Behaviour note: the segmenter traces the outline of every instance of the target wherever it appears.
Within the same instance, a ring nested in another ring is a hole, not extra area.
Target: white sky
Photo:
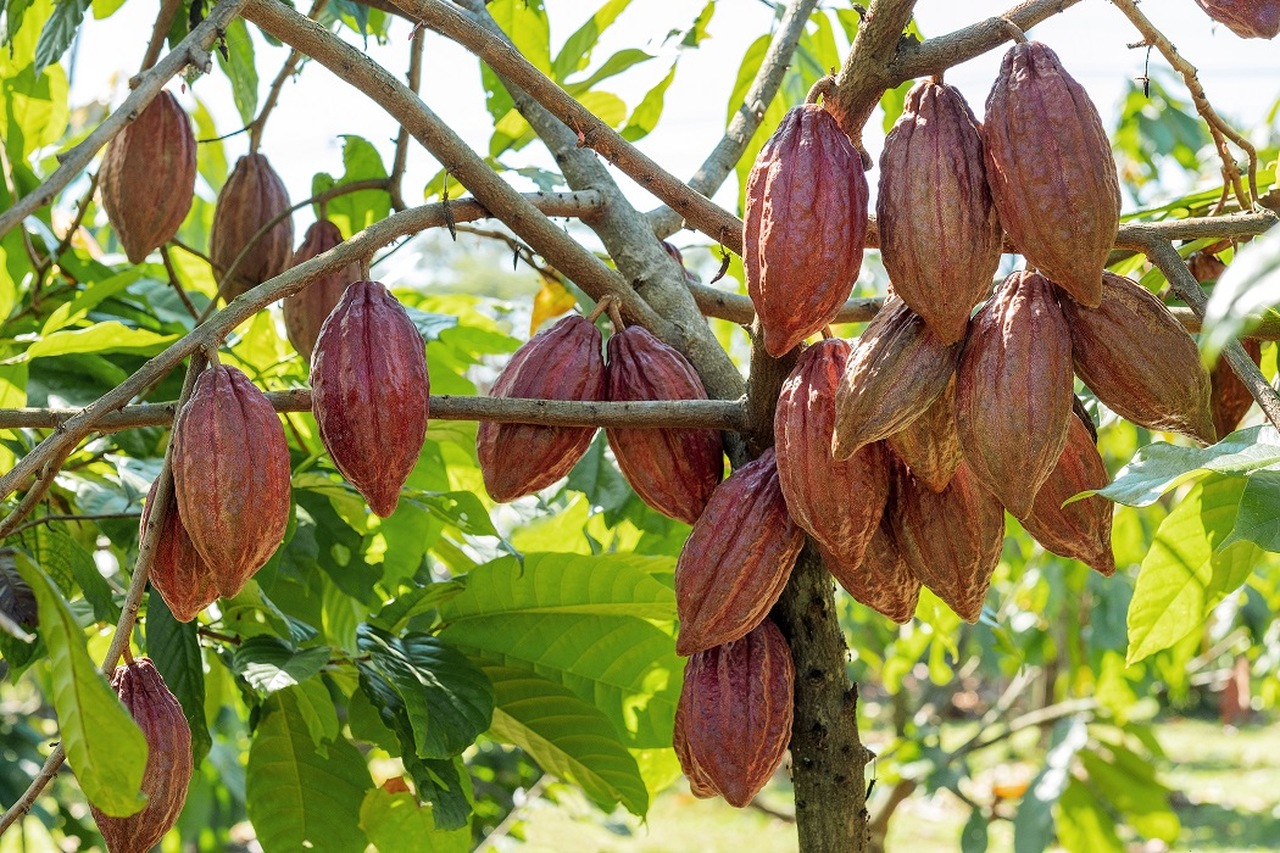
[[[641,148],[677,175],[690,175],[723,132],[727,101],[745,48],[770,26],[771,12],[760,0],[720,0],[704,46],[684,54],[657,130],[639,143]],[[314,62],[293,82],[288,84],[264,134],[263,148],[297,199],[305,195],[316,170],[341,174],[341,133],[357,133],[379,146],[389,169],[396,126],[384,112]],[[1259,40],[1242,40],[1209,20],[1190,0],[1161,0],[1141,7],[1200,70],[1207,93],[1218,109],[1244,129],[1259,125],[1280,94],[1280,44]],[[1088,88],[1109,127],[1126,81],[1142,74],[1145,51],[1126,48],[1139,37],[1116,8],[1103,0],[1086,0],[1031,30],[1032,37],[1052,45],[1070,72]],[[154,0],[130,0],[111,20],[89,22],[79,41],[71,104],[106,98],[116,105],[124,98],[124,82],[136,69],[158,5]],[[675,0],[636,0],[607,34],[593,56],[597,63],[622,46],[640,46],[660,57],[604,84],[634,108],[642,94],[666,73],[673,50],[660,45],[670,28],[686,27],[703,3]],[[491,127],[484,105],[476,59],[443,38],[427,32],[423,99],[476,149],[486,151]],[[1013,2],[921,0],[915,12],[925,34],[942,34],[1007,9]],[[997,50],[948,71],[947,80],[965,93],[979,117],[1003,50]],[[226,79],[217,71],[195,83],[195,91],[211,108],[222,134],[241,127]],[[547,0],[554,51],[602,0]],[[397,21],[388,45],[369,44],[369,54],[399,76],[407,68],[408,25]],[[422,185],[439,167],[413,142],[404,196],[412,205]],[[263,96],[287,54],[256,39]],[[506,158],[510,166],[550,165],[542,150],[534,146]],[[247,152],[247,135],[226,142],[229,161]],[[647,208],[655,201],[633,186],[634,201]],[[731,181],[721,200],[731,206],[734,192]],[[1165,63],[1153,52],[1153,73]],[[873,154],[878,153],[878,139],[867,137]]]

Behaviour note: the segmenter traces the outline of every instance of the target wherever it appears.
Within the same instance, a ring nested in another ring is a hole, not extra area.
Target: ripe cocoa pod
[[[644,429],[608,428],[605,433],[622,472],[637,494],[651,507],[668,516],[692,524],[696,521],[723,475],[723,449],[719,432],[707,429]],[[684,356],[640,326],[632,326],[614,334],[607,343],[607,397],[610,401],[707,399],[705,389],[695,370]]]
[[[214,581],[222,598],[235,596],[272,555],[281,542],[290,516],[290,457],[282,425],[270,402],[240,370],[217,364],[199,375],[190,398],[176,417],[172,439],[174,489],[181,518],[196,549],[213,571]]]
[[[780,488],[774,449],[769,449],[754,461],[738,469],[715,489],[704,511],[695,524],[678,558],[674,580],[680,629],[676,646],[677,653],[685,656],[742,638],[759,624],[782,593],[804,542],[804,531],[792,521]]]
[[[1010,275],[972,322],[969,338],[956,375],[955,396],[957,429],[963,454],[977,479],[1017,516],[1029,513],[1035,494],[1055,466],[1065,443],[1073,399],[1072,334],[1057,303],[1051,284],[1041,275],[1023,271]]]
[[[791,109],[762,149],[750,173],[746,191],[743,259],[748,290],[761,323],[766,351],[778,358],[832,321],[851,292],[860,268],[866,231],[869,192],[860,156],[841,130],[835,119],[819,105],[809,104]]]
[[[320,329],[311,370],[312,406],[322,441],[339,471],[359,490],[376,514],[385,518],[395,511],[400,491],[417,462],[426,433],[430,387],[423,339],[402,305],[379,281],[353,281]]]
[[[896,456],[906,464],[916,478],[934,492],[940,492],[945,488],[963,455],[955,423],[954,376],[944,391],[924,413],[898,432],[888,437],[886,443]]]
[[[1209,445],[1217,439],[1210,407],[1210,377],[1200,361],[1196,343],[1157,297],[1132,280],[1107,272],[1103,278],[1103,299],[1099,308],[1087,309],[1066,298],[1059,301],[1069,321],[1075,372],[1103,403],[1126,419],[1150,429],[1179,432]]]
[[[103,207],[131,263],[140,264],[149,253],[166,243],[175,235],[191,206],[196,174],[196,144],[189,117],[169,91],[161,91],[124,130],[111,140],[103,157],[99,173]]]
[[[964,337],[972,309],[988,295],[1001,256],[1001,231],[985,172],[983,149],[978,123],[959,91],[948,85],[923,79],[907,93],[902,115],[886,139],[880,163],[881,172],[876,210],[882,258],[896,293],[914,311],[921,316],[944,344],[956,343]]]
[[[925,412],[946,388],[954,372],[961,353],[960,345],[945,345],[920,317],[895,296],[890,296],[879,313],[868,324],[853,351],[835,396],[834,456],[838,460],[846,459],[864,445],[899,432]]]
[[[283,312],[287,335],[295,350],[309,363],[322,325],[340,299],[350,283],[362,279],[359,264],[351,263],[314,281],[304,290],[286,297],[283,301]],[[309,226],[301,245],[293,255],[291,266],[296,266],[329,250],[343,242],[342,234],[336,225],[327,219],[321,219]]]
[[[833,337],[805,349],[782,388],[775,413],[775,446],[779,481],[791,518],[842,562],[857,567],[883,513],[889,490],[889,472],[884,446],[878,442],[865,445],[845,461],[835,462],[832,452],[832,436],[835,417],[834,396],[853,349],[847,341]]]
[[[595,401],[606,399],[607,387],[601,336],[595,325],[584,317],[575,315],[562,319],[521,346],[495,380],[490,396],[560,400]],[[505,502],[533,493],[566,476],[588,448],[595,430],[589,427],[557,427],[484,421],[477,428],[477,453],[486,489],[494,501]]]
[[[149,575],[150,582],[178,621],[189,622],[219,597],[212,570],[195,548],[181,520],[175,498],[171,496],[170,503],[157,545]],[[140,538],[144,536],[150,517],[157,486],[154,482],[149,491],[140,522]]]
[[[779,629],[767,618],[744,637],[694,654],[685,667],[683,685],[675,716],[673,745],[695,796],[706,797],[718,794],[735,807],[745,807],[769,780],[782,762],[790,740],[793,712],[794,668],[788,644]]]
[[[875,610],[895,622],[905,624],[913,617],[918,601],[921,583],[904,559],[888,526],[892,511],[890,509],[877,525],[865,551],[861,564],[852,564],[842,560],[819,545],[824,565],[841,586],[858,602]]]
[[[978,621],[984,599],[1002,550],[1004,527],[1004,511],[998,499],[984,488],[970,470],[966,461],[961,461],[945,491],[936,494],[918,482],[902,466],[896,467],[893,496],[890,503],[895,540],[903,557],[914,574],[961,618],[970,623]]]
[[[1110,144],[1098,112],[1085,91],[1063,68],[1055,52],[1038,41],[1015,44],[1004,56],[1000,72],[987,101],[983,134],[988,178],[1001,224],[1028,262],[1086,306],[1096,307],[1101,300],[1101,274],[1117,234],[1121,202]]]
[[[249,289],[283,272],[289,267],[292,253],[293,233],[292,218],[286,216],[258,240],[232,272],[231,266],[257,232],[271,220],[289,209],[290,205],[285,185],[263,155],[255,153],[239,158],[218,196],[210,238],[210,258],[220,281],[231,271],[233,277],[225,283],[222,294],[229,301]]]
[[[1233,33],[1242,38],[1251,38],[1274,39],[1280,32],[1280,0],[1196,0],[1197,4],[1214,20],[1227,26]]]
[[[1216,434],[1221,439],[1236,429],[1254,402],[1253,396],[1236,374],[1224,357],[1219,359],[1211,373],[1211,393],[1210,406]],[[1255,364],[1259,364],[1261,359],[1261,342],[1256,339],[1247,338],[1240,341],[1242,346]]]
[[[1062,506],[1068,499],[1083,491],[1104,488],[1111,479],[1086,426],[1075,415],[1070,420],[1068,439],[1056,466],[1037,494],[1031,513],[1018,519],[1034,539],[1051,552],[1083,562],[1107,577],[1115,573],[1115,562],[1110,544],[1112,525],[1112,502],[1096,495]]]
[[[90,804],[90,809],[111,853],[147,853],[174,826],[184,806],[193,769],[190,728],[181,706],[149,658],[139,657],[116,668],[110,683],[141,730],[149,748],[141,788],[148,801],[141,811],[126,817],[109,817]]]

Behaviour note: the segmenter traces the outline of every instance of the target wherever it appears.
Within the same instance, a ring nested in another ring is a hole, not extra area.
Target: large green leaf
[[[341,737],[328,744],[324,755],[313,741],[291,688],[272,695],[266,704],[249,753],[246,783],[246,808],[265,853],[306,849],[363,852],[369,842],[359,827],[360,808],[366,791],[374,786],[363,757],[350,743]]]
[[[597,44],[601,35],[629,5],[632,0],[607,0],[592,16],[569,37],[555,58],[552,67],[554,79],[562,83],[572,74],[584,68],[589,64],[592,51]]]
[[[339,229],[344,236],[349,237],[387,216],[390,210],[390,196],[387,191],[374,189],[344,194],[329,200],[325,206],[328,217]],[[314,195],[336,186],[366,180],[387,178],[387,172],[377,149],[362,137],[348,134],[344,136],[343,157],[344,173],[341,179],[336,181],[327,173],[318,174],[313,178],[312,190]]]
[[[330,649],[326,646],[296,650],[275,637],[259,636],[246,639],[236,649],[233,655],[233,664],[236,672],[243,676],[253,688],[268,694],[300,683],[317,674],[328,661]]]
[[[1212,364],[1224,346],[1249,328],[1252,316],[1268,311],[1275,320],[1280,302],[1280,232],[1273,229],[1240,249],[1215,286],[1205,310],[1204,329],[1200,339],[1202,356],[1207,364]]]
[[[212,742],[204,711],[205,693],[205,677],[196,621],[181,623],[173,616],[161,596],[152,588],[148,595],[145,630],[148,654],[170,690],[181,704],[191,730],[193,759],[198,764],[210,750]]]
[[[135,813],[146,804],[140,788],[148,752],[146,740],[129,713],[89,657],[83,633],[59,593],[44,572],[20,552],[14,556],[19,573],[35,595],[39,610],[39,630],[49,650],[54,706],[58,718],[60,737],[67,759],[89,801],[110,816],[125,816]]]
[[[360,826],[378,851],[396,851],[400,853],[467,853],[471,848],[471,833],[467,827],[451,830],[437,829],[432,806],[420,804],[416,797],[409,793],[392,793],[380,787],[367,792],[360,811]]]
[[[1058,838],[1063,847],[1070,853],[1123,853],[1127,849],[1116,833],[1115,822],[1103,803],[1089,788],[1074,778],[1058,800],[1057,819]]]
[[[544,770],[563,780],[577,785],[607,813],[620,802],[633,814],[642,815],[648,810],[649,796],[636,761],[619,740],[617,730],[599,710],[578,698],[565,688],[529,670],[494,664],[483,667],[494,686],[497,701],[492,728],[494,735],[525,750]]]
[[[1277,510],[1280,505],[1280,470],[1257,470],[1247,477],[1245,488],[1240,500],[1238,513],[1233,530],[1220,547],[1225,547],[1241,540],[1252,542],[1266,551],[1280,552],[1280,514]]]
[[[249,31],[243,19],[236,17],[227,25],[223,42],[228,53],[225,59],[220,49],[216,51],[219,65],[230,80],[234,103],[245,126],[249,125],[256,116],[258,97],[258,77],[253,44]]]
[[[165,335],[142,329],[130,328],[118,321],[105,321],[82,329],[58,331],[38,339],[16,360],[33,360],[37,358],[78,353],[129,353],[154,356],[179,337],[175,334]]]
[[[655,128],[663,110],[666,92],[675,79],[677,65],[673,62],[667,75],[646,93],[634,110],[621,134],[627,141],[634,142],[644,137]]]
[[[114,622],[119,618],[120,608],[114,601],[111,587],[100,572],[91,554],[76,540],[62,531],[43,525],[36,538],[39,544],[38,558],[45,570],[57,576],[71,576],[83,592],[85,599],[93,606],[94,616],[100,622]]]
[[[1106,747],[1112,754],[1105,756],[1092,749],[1081,750],[1079,757],[1088,775],[1090,787],[1097,790],[1111,808],[1122,814],[1125,820],[1147,838],[1160,839],[1171,845],[1175,843],[1180,831],[1180,820],[1170,804],[1171,790],[1157,780],[1152,762],[1140,759],[1130,751],[1110,744]]]
[[[550,26],[544,7],[543,0],[494,0],[486,5],[489,13],[512,41],[520,54],[538,69],[549,76],[553,74],[550,52]]]
[[[1077,717],[1060,721],[1054,728],[1053,745],[1045,757],[1044,766],[1029,786],[1014,818],[1014,853],[1042,853],[1048,846],[1052,838],[1053,820],[1052,808],[1071,782],[1070,769],[1076,754],[1088,742],[1088,730],[1083,720]]]
[[[1097,493],[1119,503],[1140,507],[1152,504],[1165,492],[1205,472],[1245,474],[1258,469],[1280,465],[1280,438],[1273,427],[1257,426],[1236,432],[1207,448],[1177,446],[1161,442],[1154,443],[1140,449],[1131,462],[1118,472],[1112,483]]]
[[[45,23],[36,47],[33,72],[38,75],[48,66],[58,61],[72,42],[90,4],[90,0],[60,0],[54,4],[53,12]]]

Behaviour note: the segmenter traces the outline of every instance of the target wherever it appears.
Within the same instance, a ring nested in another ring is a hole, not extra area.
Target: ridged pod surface
[[[719,432],[707,429],[642,429],[608,428],[605,433],[621,470],[637,494],[650,506],[668,516],[692,524],[696,521],[723,475],[723,449]],[[708,398],[697,372],[683,355],[640,326],[631,326],[611,336],[607,344],[608,400],[613,401],[650,400],[703,400]]]
[[[1036,273],[1016,272],[1008,278],[974,319],[962,359],[957,370],[955,390],[956,424],[963,454],[976,478],[1016,515],[1029,513],[1036,492],[1055,466],[1065,443],[1073,401],[1072,336],[1049,281]]]
[[[1111,481],[1108,472],[1085,425],[1074,414],[1070,420],[1067,442],[1052,473],[1038,492],[1031,513],[1019,520],[1036,541],[1053,553],[1083,562],[1107,577],[1115,573],[1115,562],[1110,543],[1111,538],[1113,506],[1111,501],[1096,495],[1062,506],[1068,499],[1081,492],[1104,488]]]
[[[1220,438],[1224,437],[1236,429],[1254,402],[1253,396],[1224,358],[1220,357],[1211,374],[1211,393],[1210,406],[1216,434]],[[1255,364],[1259,364],[1261,359],[1261,343],[1258,339],[1241,339],[1242,346]]]
[[[781,764],[790,740],[793,715],[794,667],[787,641],[772,621],[766,619],[744,637],[694,654],[685,667],[683,685],[675,716],[673,746],[696,797],[720,796],[739,809],[749,804]]]
[[[204,371],[197,379],[191,397],[177,415],[172,436],[174,489],[181,518],[195,547],[213,571],[215,584],[222,597],[233,597],[267,561],[281,543],[290,515],[290,458],[283,427],[270,402],[239,369],[218,364]]]
[[[430,388],[423,339],[404,308],[381,282],[360,280],[350,284],[319,332],[310,374],[313,410],[323,443],[341,474],[359,490],[376,514],[385,518],[395,511],[402,487],[416,464],[423,445],[427,424]]]
[[[947,388],[922,415],[911,422],[903,429],[887,438],[886,443],[896,456],[906,464],[915,477],[934,492],[941,492],[945,487],[963,456],[955,423],[954,376]]]
[[[897,297],[890,297],[865,329],[853,351],[835,395],[836,415],[833,444],[835,459],[845,459],[862,446],[900,431],[926,411],[946,388],[954,372],[961,353],[960,345],[945,345],[921,318]]]
[[[103,157],[99,173],[103,207],[131,263],[141,263],[149,253],[167,242],[176,234],[192,204],[196,171],[196,143],[189,118],[175,97],[168,91],[161,91],[126,128],[111,140]]]
[[[805,349],[782,387],[775,413],[774,429],[778,476],[788,510],[795,522],[844,563],[858,565],[883,513],[889,490],[889,471],[884,446],[878,442],[867,444],[846,460],[838,462],[832,456],[832,438],[835,415],[834,394],[847,365],[852,348],[847,341],[831,337]]]
[[[175,824],[184,806],[193,769],[190,728],[181,706],[148,657],[140,657],[117,667],[110,683],[142,731],[148,747],[148,753],[141,789],[148,801],[142,810],[128,817],[112,817],[104,814],[90,803],[90,809],[111,853],[147,853]]]
[[[824,565],[841,586],[858,602],[877,611],[894,622],[904,624],[913,618],[918,601],[921,583],[903,557],[897,545],[886,516],[878,525],[866,548],[862,562],[856,565],[843,561],[819,545]]]
[[[607,383],[600,331],[583,316],[573,315],[562,319],[518,348],[497,378],[489,395],[496,397],[527,398],[555,400],[598,401],[606,399]],[[482,421],[477,428],[477,454],[486,488],[492,499],[504,503],[535,492],[565,477],[586,451],[595,432],[594,428],[548,426]]]
[[[263,155],[255,153],[239,158],[218,196],[210,238],[210,257],[220,281],[231,268],[237,257],[257,232],[271,220],[289,209],[290,204],[284,183]],[[222,294],[229,300],[289,269],[292,253],[293,234],[292,217],[285,216],[258,241],[235,269],[233,279],[226,282]]]
[[[1107,272],[1103,278],[1103,301],[1097,309],[1085,308],[1066,298],[1060,304],[1069,321],[1075,372],[1105,405],[1131,422],[1152,429],[1178,432],[1210,445],[1217,439],[1210,407],[1210,377],[1201,363],[1195,342],[1158,298],[1133,280]]]
[[[791,520],[780,486],[774,452],[771,448],[754,461],[742,466],[717,487],[681,550],[673,579],[680,627],[675,651],[684,657],[744,637],[762,621],[781,594],[804,543],[804,531]]]
[[[312,282],[302,291],[286,297],[283,301],[283,312],[287,335],[295,350],[309,363],[322,325],[342,296],[349,284],[362,278],[358,263],[351,263]],[[333,248],[344,241],[339,227],[327,219],[320,219],[308,228],[302,243],[293,255],[291,266],[297,266]]]
[[[1082,87],[1064,70],[1055,52],[1035,41],[1016,44],[1004,55],[1000,72],[987,101],[983,135],[988,179],[1002,226],[1028,262],[1086,306],[1097,306],[1101,300],[1101,274],[1117,234],[1121,204],[1117,175],[1110,142],[1096,108]]]
[[[974,623],[979,618],[985,596],[1002,550],[1004,527],[1004,510],[999,501],[978,482],[963,461],[957,468],[950,483],[942,493],[935,493],[916,482],[903,467],[897,468],[891,505],[894,535],[901,553],[915,575],[966,622]]]
[[[1233,33],[1242,38],[1253,38],[1272,39],[1280,34],[1280,0],[1196,0],[1197,4],[1214,20],[1227,26]]]
[[[851,292],[860,267],[866,234],[869,191],[860,156],[833,117],[819,105],[809,104],[790,109],[759,154],[748,179],[745,204],[743,260],[748,290],[763,329],[765,348],[773,357],[781,356],[832,321]]]
[[[882,258],[896,293],[922,318],[946,345],[963,339],[972,309],[988,295],[1001,256],[1001,231],[985,172],[983,149],[978,123],[958,89],[923,79],[907,93],[902,115],[886,139],[880,163],[880,179],[876,208]]]
[[[219,597],[212,570],[195,548],[181,520],[175,499],[172,495],[157,545],[149,575],[149,581],[162,598],[172,614],[179,622],[190,622]],[[140,520],[140,538],[145,535],[156,491],[156,484],[152,483]]]

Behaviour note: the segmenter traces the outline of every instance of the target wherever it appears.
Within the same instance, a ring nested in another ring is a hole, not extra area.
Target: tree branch
[[[886,70],[897,52],[905,28],[911,19],[916,0],[872,0],[855,37],[853,44],[831,88],[824,92],[824,105],[839,122],[846,134],[862,154],[865,167],[870,168],[871,162],[862,144],[862,129],[886,89],[892,85]]]
[[[161,4],[141,66],[141,71],[145,71],[154,65],[159,56],[177,10],[182,6],[181,0],[161,0]]]
[[[392,170],[388,179],[388,183],[393,209],[398,211],[406,209],[407,205],[404,200],[402,183],[407,163],[408,146],[410,139],[408,131],[402,126],[398,132]],[[423,59],[423,47],[426,40],[416,33],[411,39],[410,50],[410,63],[406,78],[408,88],[416,94],[420,91]]]
[[[303,54],[294,48],[289,54],[281,70],[273,81],[259,113],[246,128],[249,134],[249,149],[251,154],[258,151],[267,119],[277,103],[285,82],[296,74]],[[318,20],[329,0],[315,0],[307,17],[313,21]]]

